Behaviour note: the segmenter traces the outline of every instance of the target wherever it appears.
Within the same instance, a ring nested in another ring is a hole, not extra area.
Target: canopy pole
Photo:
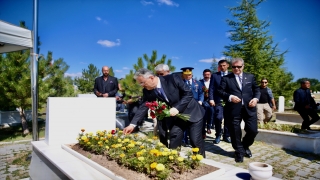
[[[38,0],[34,0],[34,10],[33,29],[33,51],[31,54],[32,57],[31,62],[31,86],[32,106],[32,135],[33,141],[39,141],[38,121],[38,52],[39,54],[38,45]]]

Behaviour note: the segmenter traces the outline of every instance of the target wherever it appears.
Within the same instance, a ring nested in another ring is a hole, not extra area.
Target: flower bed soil
[[[73,149],[73,150],[81,154],[86,157],[90,157],[89,159],[95,162],[111,171],[117,175],[122,177],[128,180],[151,180],[151,179],[148,175],[131,170],[126,167],[117,165],[117,162],[110,160],[107,159],[106,156],[93,154],[93,153],[84,150],[77,144],[69,146]],[[188,171],[181,174],[177,173],[171,173],[171,175],[166,179],[171,180],[184,180],[195,179],[197,178],[213,172],[217,170],[219,170],[219,168],[202,163],[200,167],[199,168]]]

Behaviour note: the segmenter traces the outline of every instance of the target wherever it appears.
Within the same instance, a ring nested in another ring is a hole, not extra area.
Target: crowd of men
[[[174,149],[182,145],[185,146],[198,147],[201,153],[205,158],[204,140],[207,134],[212,134],[211,130],[215,130],[215,135],[214,144],[219,144],[221,140],[231,144],[235,151],[235,162],[243,162],[244,157],[252,158],[252,154],[249,148],[253,143],[255,138],[258,133],[258,123],[267,123],[271,120],[273,112],[276,108],[276,104],[271,90],[268,86],[268,78],[262,78],[259,87],[253,74],[243,72],[245,64],[243,58],[235,58],[231,60],[231,71],[229,71],[229,64],[227,60],[220,60],[218,63],[219,72],[212,73],[208,68],[203,71],[203,78],[199,81],[193,78],[192,72],[193,68],[189,67],[181,68],[181,73],[171,73],[167,64],[160,64],[154,68],[155,74],[150,70],[142,68],[135,73],[134,78],[138,84],[143,87],[143,95],[135,100],[131,97],[126,101],[122,100],[126,93],[121,87],[116,78],[109,75],[109,69],[106,65],[102,69],[103,75],[95,80],[94,93],[97,97],[116,97],[118,103],[117,108],[123,109],[125,103],[128,110],[128,117],[130,124],[122,131],[127,134],[137,131],[148,114],[149,109],[144,103],[158,100],[166,103],[170,108],[170,116],[158,121],[154,117],[154,134],[158,134],[160,140],[166,147]],[[320,103],[316,104],[310,93],[310,81],[302,81],[300,89],[296,90],[294,94],[295,108],[304,120],[301,129],[310,129],[310,125],[314,123],[320,119],[315,109]],[[187,122],[177,117],[179,113],[188,115],[190,118]],[[244,121],[244,129],[246,133],[242,138],[241,122]],[[119,90],[120,94],[116,94]]]

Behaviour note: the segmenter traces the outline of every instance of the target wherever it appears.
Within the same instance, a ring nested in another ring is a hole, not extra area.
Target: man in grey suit
[[[109,75],[109,68],[108,66],[104,66],[103,65],[102,70],[103,75],[95,79],[94,90],[94,94],[98,97],[115,97],[119,87],[118,88],[118,83],[117,78],[114,77]]]
[[[231,137],[231,141],[232,145],[235,150],[235,162],[243,162],[243,156],[246,156],[250,158],[252,154],[249,148],[253,143],[255,138],[258,133],[257,122],[257,113],[256,106],[258,101],[260,97],[260,92],[259,87],[256,83],[255,77],[251,74],[243,72],[244,62],[242,58],[235,58],[231,60],[232,68],[232,73],[222,77],[220,87],[219,85],[218,93],[223,99],[226,103],[224,107],[224,118],[229,130]],[[246,133],[244,137],[242,138],[241,126],[240,125],[243,119],[245,125],[244,129]]]
[[[170,114],[171,118],[164,118],[162,121],[170,120],[172,122],[170,132],[170,142],[169,146],[166,139],[160,139],[160,141],[168,147],[174,149],[181,146],[181,142],[183,137],[183,132],[188,128],[190,132],[191,147],[199,147],[199,152],[205,157],[204,145],[204,141],[202,138],[202,128],[203,122],[204,110],[194,98],[192,93],[189,87],[185,84],[180,76],[176,74],[172,74],[158,77],[154,75],[152,71],[142,68],[135,73],[134,77],[139,84],[144,87],[143,92],[143,103],[138,110],[135,115],[130,125],[123,130],[125,134],[131,133],[134,129],[138,122],[142,120],[145,115],[148,111],[148,107],[144,104],[147,102],[150,102],[158,100],[166,103],[170,107]],[[185,121],[179,118],[175,117],[179,113],[188,114],[190,117],[189,121]],[[161,130],[159,125],[159,133],[164,132],[166,131]],[[160,136],[160,138],[166,136],[164,135]]]

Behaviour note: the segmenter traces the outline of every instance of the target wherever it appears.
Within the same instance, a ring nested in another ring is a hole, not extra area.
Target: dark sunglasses
[[[266,84],[269,82],[260,82]]]
[[[244,66],[233,66],[231,67],[235,69],[236,68],[238,68],[239,69],[243,67]]]
[[[163,73],[157,73],[157,75],[162,76],[165,74]]]

